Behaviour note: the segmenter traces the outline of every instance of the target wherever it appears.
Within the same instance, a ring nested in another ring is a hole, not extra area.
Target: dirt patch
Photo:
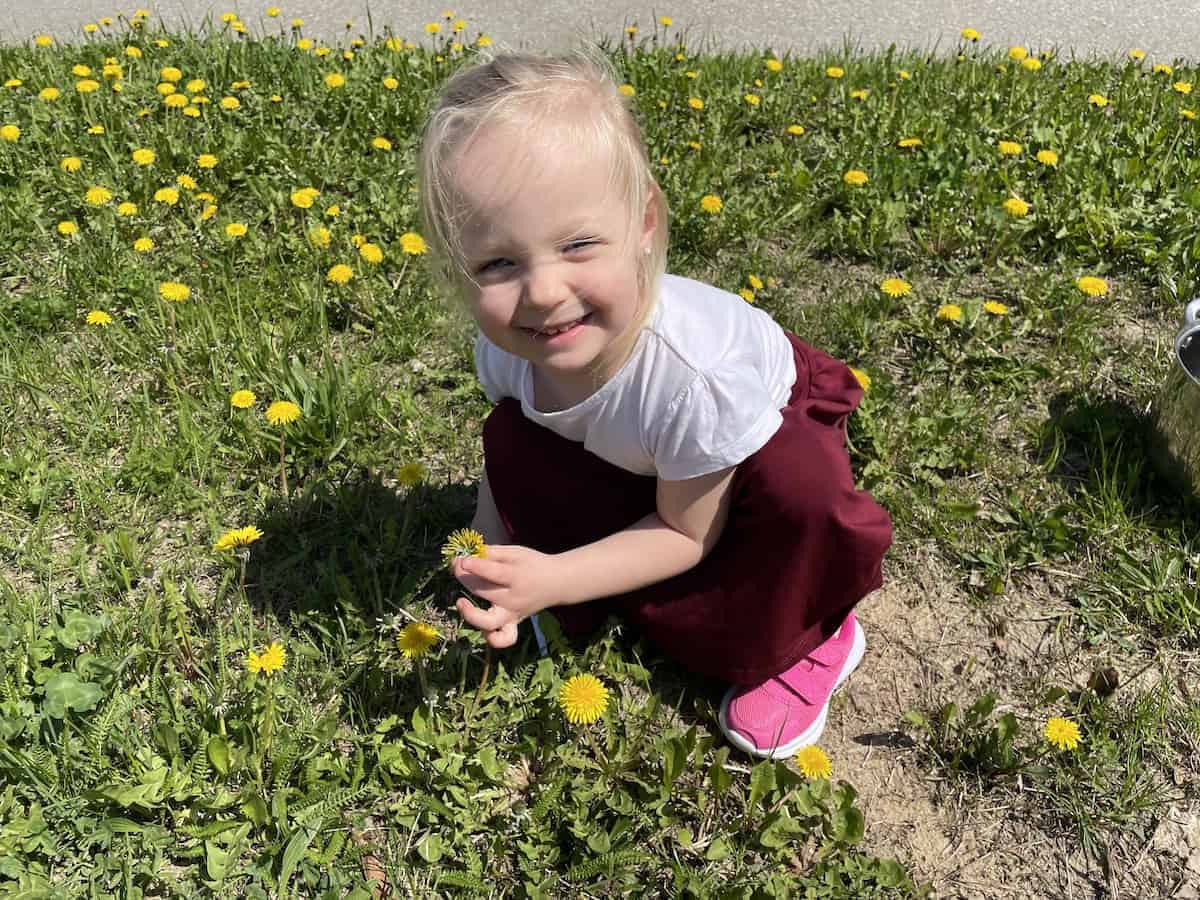
[[[990,689],[998,695],[997,710],[1025,708],[1022,698],[1033,684],[1057,683],[1069,687],[1085,681],[1090,658],[1062,625],[1071,614],[1057,578],[1032,579],[1023,590],[984,605],[957,586],[961,582],[930,546],[912,545],[892,552],[883,588],[859,606],[869,652],[834,704],[822,745],[834,761],[835,773],[855,785],[867,823],[865,849],[873,854],[896,857],[910,866],[915,879],[933,884],[938,897],[985,898],[1199,897],[1176,893],[1192,860],[1200,867],[1200,852],[1176,858],[1157,846],[1117,847],[1111,852],[1109,870],[1086,857],[1072,834],[1048,833],[1024,796],[1010,791],[985,793],[968,780],[944,775],[924,760],[902,718],[909,709],[926,710],[951,700],[964,707]],[[1165,848],[1169,836],[1155,838]]]

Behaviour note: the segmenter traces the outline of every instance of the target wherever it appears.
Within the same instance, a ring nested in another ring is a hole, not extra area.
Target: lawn
[[[613,620],[588,642],[565,643],[547,615],[548,656],[527,632],[514,650],[493,653],[454,613],[443,545],[472,519],[487,401],[473,376],[472,328],[439,293],[417,219],[413,164],[422,115],[445,77],[491,44],[474,23],[438,16],[420,35],[364,34],[328,47],[270,11],[245,25],[232,15],[191,34],[164,32],[143,15],[87,27],[72,44],[37,37],[0,55],[0,652],[0,895],[30,897],[695,896],[826,897],[1170,895],[1200,852],[1169,829],[1200,820],[1198,505],[1152,468],[1154,399],[1171,366],[1171,340],[1197,284],[1200,161],[1194,67],[1180,60],[1074,58],[1065,50],[991,47],[968,31],[950,52],[831,50],[814,58],[691,47],[668,19],[600,39],[626,83],[672,212],[670,270],[737,292],[803,338],[852,364],[868,393],[849,427],[855,475],[891,513],[897,531],[881,592],[861,605],[869,656],[836,700],[821,748],[828,759],[754,762],[724,744],[714,716],[724,686],[691,678]],[[560,691],[578,675],[594,676],[608,693],[595,722],[570,721]]]

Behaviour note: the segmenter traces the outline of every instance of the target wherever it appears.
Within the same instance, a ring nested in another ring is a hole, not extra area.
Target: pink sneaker
[[[840,686],[859,663],[865,651],[865,637],[852,612],[836,634],[791,668],[753,688],[734,686],[725,694],[719,713],[719,725],[730,743],[749,754],[769,758],[785,758],[805,746],[815,743],[824,729],[832,693]]]

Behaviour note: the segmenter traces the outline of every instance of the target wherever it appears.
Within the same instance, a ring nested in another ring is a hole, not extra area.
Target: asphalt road
[[[350,35],[367,34],[369,19],[377,34],[385,24],[414,41],[425,37],[422,27],[448,9],[467,20],[469,37],[483,30],[501,46],[545,48],[569,45],[577,39],[620,34],[627,24],[637,24],[644,35],[661,14],[673,18],[672,31],[684,31],[691,47],[765,48],[806,54],[841,47],[846,40],[865,49],[889,46],[946,50],[956,44],[960,28],[970,26],[982,33],[984,43],[1002,46],[1021,44],[1036,49],[1072,50],[1081,56],[1122,54],[1134,46],[1144,49],[1153,61],[1193,60],[1200,51],[1200,2],[1149,0],[887,0],[670,0],[656,3],[501,0],[474,0],[469,5],[403,2],[393,0],[264,0],[260,2],[195,0],[127,0],[119,6],[109,0],[0,0],[0,43],[20,42],[39,32],[65,40],[84,40],[82,25],[144,5],[169,28],[200,25],[209,15],[216,22],[223,11],[236,11],[251,30],[284,28],[293,17],[304,18],[304,34],[330,42],[347,35],[346,21],[354,23]],[[267,19],[263,11],[274,1],[284,10],[278,19]]]

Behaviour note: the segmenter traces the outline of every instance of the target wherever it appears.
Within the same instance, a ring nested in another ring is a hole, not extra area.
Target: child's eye
[[[596,240],[586,239],[571,242],[566,245],[565,250],[569,251],[582,249],[595,244]]]
[[[507,265],[511,265],[511,261],[506,258],[497,258],[484,263],[477,268],[477,274],[482,274],[488,272],[494,271]]]

